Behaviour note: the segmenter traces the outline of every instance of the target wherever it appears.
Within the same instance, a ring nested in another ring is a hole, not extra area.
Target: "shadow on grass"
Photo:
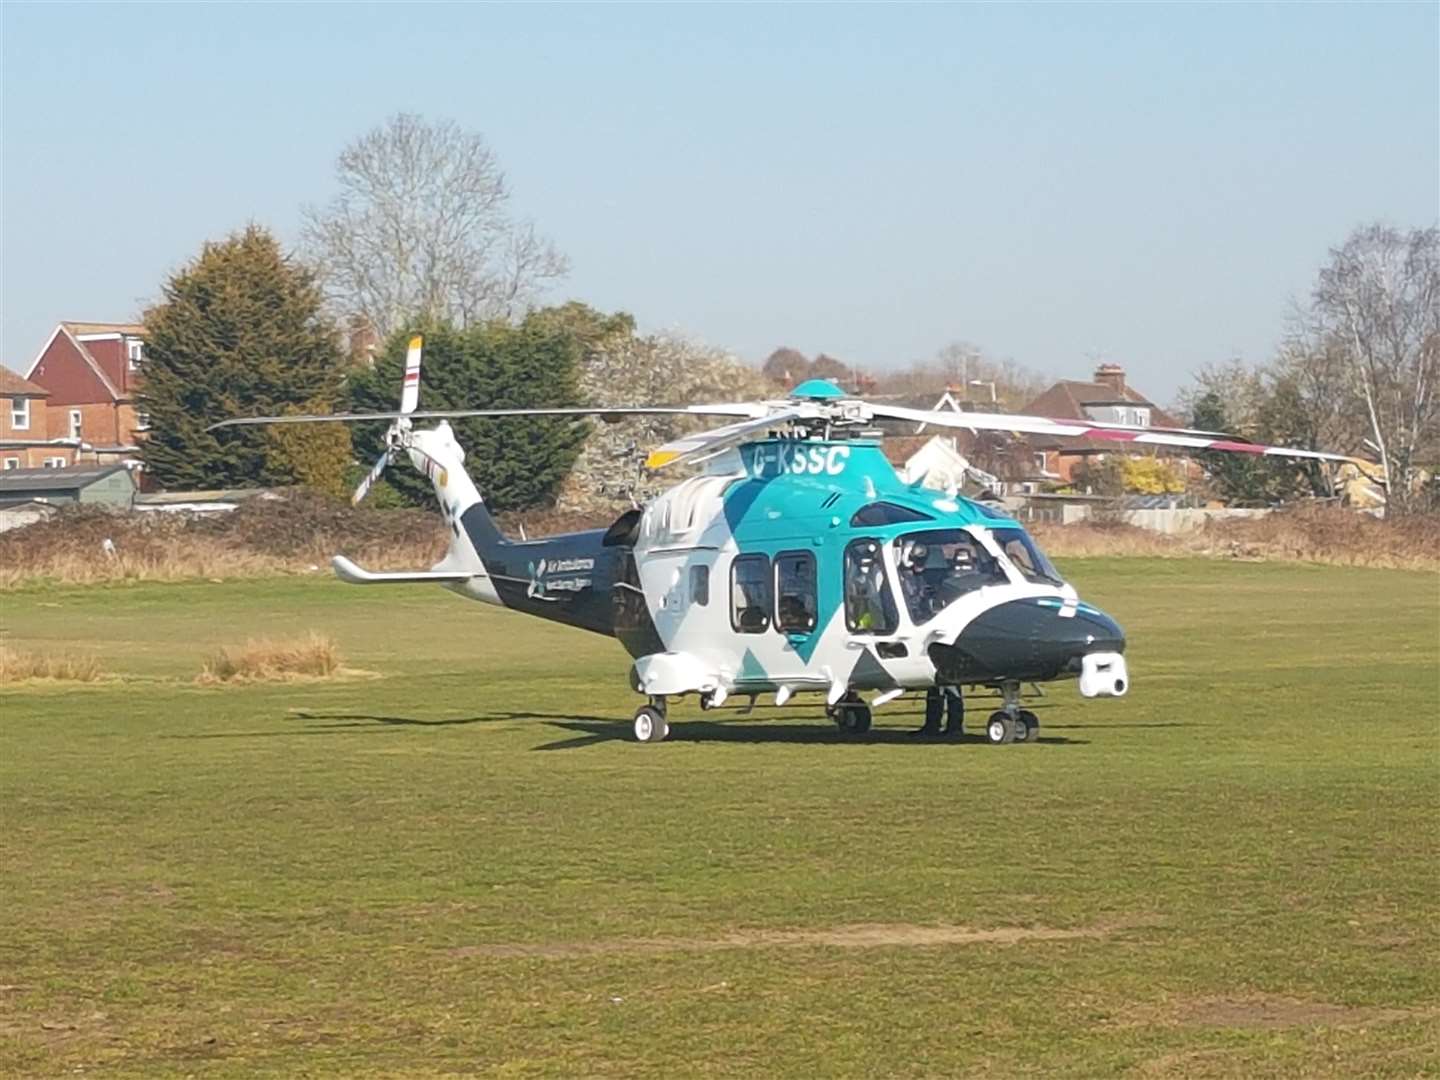
[[[498,711],[482,715],[439,719],[370,714],[295,712],[286,719],[308,722],[303,728],[245,732],[222,732],[164,736],[179,739],[224,739],[371,734],[401,731],[406,728],[438,728],[518,721],[539,721],[576,735],[533,748],[542,751],[572,749],[614,741],[633,742],[630,723],[619,718],[527,711]],[[673,721],[667,742],[832,745],[881,745],[934,748],[989,744],[983,735],[970,730],[960,736],[919,736],[910,728],[876,728],[863,735],[842,734],[830,723],[803,725],[770,719],[741,720],[746,714],[735,710],[732,718]],[[1043,746],[1087,745],[1089,740],[1043,734],[1034,742]],[[1121,725],[1055,725],[1051,727],[1182,727],[1181,723]]]
[[[359,734],[373,734],[391,731],[397,732],[406,727],[421,727],[432,728],[498,722],[512,719],[511,713],[442,719],[431,719],[365,714],[296,712],[285,719],[307,721],[325,721],[310,724],[301,729],[294,729],[240,732],[223,732],[162,736],[177,739],[224,739]]]
[[[764,743],[842,746],[881,745],[935,749],[989,744],[983,735],[967,733],[957,737],[920,737],[908,729],[874,729],[863,735],[843,735],[832,724],[808,725],[760,721],[748,723],[691,720],[672,722],[667,743]],[[531,719],[547,721],[551,726],[577,735],[535,747],[539,751],[576,749],[614,741],[633,742],[630,725],[612,720],[595,722],[590,718],[565,717],[534,713],[512,713],[509,718],[518,720]],[[1042,736],[1036,741],[1040,745],[1087,745],[1089,740]]]

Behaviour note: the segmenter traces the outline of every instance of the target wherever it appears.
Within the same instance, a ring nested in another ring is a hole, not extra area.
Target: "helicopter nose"
[[[952,644],[933,643],[929,652],[942,681],[1043,681],[1065,674],[1080,674],[1085,656],[1097,653],[1121,654],[1126,646],[1123,631],[1113,618],[1095,607],[1082,603],[1068,607],[1056,597],[1042,597],[1008,601],[986,610],[965,626]]]

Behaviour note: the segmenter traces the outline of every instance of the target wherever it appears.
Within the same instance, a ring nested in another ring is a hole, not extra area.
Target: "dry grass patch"
[[[331,678],[345,673],[338,648],[331,639],[312,631],[306,637],[293,639],[250,639],[243,646],[222,648],[205,662],[197,681],[207,684],[259,681],[281,681]]]
[[[0,646],[0,685],[36,681],[95,683],[106,674],[94,656],[69,654],[55,655],[36,653]]]

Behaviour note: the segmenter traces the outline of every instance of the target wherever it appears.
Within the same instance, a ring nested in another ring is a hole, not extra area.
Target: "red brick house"
[[[143,361],[143,327],[133,324],[61,322],[27,370],[25,379],[46,391],[46,438],[79,440],[83,447],[79,455],[85,459],[106,462],[137,460],[137,444],[145,429],[144,418],[136,410],[135,397]]]
[[[1180,427],[1179,422],[1127,383],[1123,366],[1111,363],[1098,365],[1092,381],[1061,380],[1026,405],[1022,413],[1064,420],[1087,420],[1147,427]],[[1084,459],[1118,452],[1115,442],[1073,437],[1050,437],[1031,435],[1028,442],[1036,454],[1036,466],[1043,459],[1045,476],[1067,484],[1072,481],[1074,468]],[[1170,456],[1170,452],[1162,448],[1153,448],[1146,453]]]
[[[49,391],[0,365],[0,471],[48,467],[63,467],[74,462],[74,445],[49,443],[47,406]]]

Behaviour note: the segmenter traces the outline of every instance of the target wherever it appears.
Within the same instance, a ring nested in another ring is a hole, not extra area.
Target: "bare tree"
[[[347,145],[335,164],[340,191],[328,205],[304,207],[303,245],[321,271],[330,299],[345,317],[360,314],[382,339],[414,318],[445,318],[462,325],[495,318],[508,318],[523,312],[548,285],[566,274],[569,263],[529,222],[513,220],[507,212],[510,193],[498,161],[483,137],[448,121],[429,123],[415,114],[401,113]]]
[[[1374,445],[1381,458],[1387,482],[1387,509],[1404,513],[1415,506],[1420,455],[1437,449],[1437,426],[1440,422],[1440,231],[1433,227],[1403,232],[1376,223],[1356,230],[1340,248],[1333,249],[1314,290],[1312,311],[1317,330],[1342,351],[1353,383],[1364,403]]]
[[[949,388],[964,398],[975,398],[985,409],[990,406],[990,386],[994,386],[994,402],[1000,409],[1013,412],[1021,409],[1050,384],[1046,378],[1010,359],[992,359],[978,346],[965,342],[953,342],[941,348],[932,360],[915,362],[904,368],[879,374],[876,379],[876,393],[921,397],[937,397]]]

